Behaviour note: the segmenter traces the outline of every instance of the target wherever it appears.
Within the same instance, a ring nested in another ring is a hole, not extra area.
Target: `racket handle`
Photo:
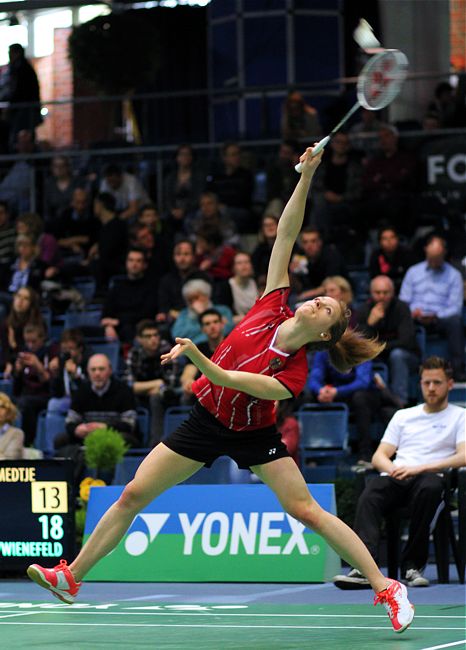
[[[328,143],[330,139],[330,135],[328,135],[317,143],[317,144],[314,148],[312,153],[312,157],[313,157],[322,151]],[[295,167],[296,172],[301,173],[303,168],[303,167],[302,163],[298,163]]]

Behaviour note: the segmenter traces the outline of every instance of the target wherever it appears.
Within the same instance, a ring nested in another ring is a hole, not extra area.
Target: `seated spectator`
[[[5,393],[0,392],[0,460],[19,460],[23,458],[24,446],[24,434],[22,430],[14,426],[15,421],[17,417],[17,411],[16,407],[10,399]]]
[[[85,348],[84,338],[80,329],[72,328],[63,331],[60,340],[60,346],[59,355],[49,361],[49,369],[51,378],[50,385],[50,397],[47,407],[48,412],[67,412],[71,404],[72,396],[87,378],[87,366],[89,355]]]
[[[157,311],[157,296],[152,280],[147,274],[147,263],[144,251],[135,247],[130,247],[126,257],[126,277],[117,280],[107,292],[103,309],[101,324],[105,329],[106,338],[112,340],[120,340],[126,343],[131,343],[135,335],[137,323],[145,318],[154,318]]]
[[[227,206],[231,217],[239,233],[250,232],[251,225],[255,225],[251,213],[254,182],[252,173],[241,165],[241,148],[236,142],[226,142],[222,148],[222,157],[223,169],[208,176],[206,190],[217,195],[221,205]]]
[[[57,155],[52,158],[50,168],[50,175],[46,178],[44,186],[44,212],[46,221],[51,221],[57,219],[61,214],[70,204],[74,190],[79,187],[82,182],[73,177],[69,159],[61,155]]]
[[[357,317],[358,326],[369,337],[377,337],[387,345],[377,358],[388,364],[391,391],[400,398],[400,406],[405,407],[409,400],[409,381],[410,373],[418,367],[420,360],[415,331],[415,325],[408,306],[395,296],[394,284],[389,277],[381,275],[372,279],[370,286],[370,300],[358,310]]]
[[[225,280],[231,277],[233,273],[233,262],[235,254],[235,249],[225,244],[221,230],[215,228],[205,227],[196,232],[196,264],[200,270],[205,272],[213,282],[218,281]]]
[[[45,328],[41,325],[35,325],[29,324],[24,327],[24,344],[19,350],[13,365],[13,393],[18,407],[22,414],[22,425],[25,435],[25,441],[27,446],[33,443],[36,432],[37,419],[40,411],[46,408],[50,393],[50,374],[49,365],[52,359],[57,356],[58,350],[56,344],[47,344]]]
[[[227,335],[233,328],[233,315],[230,309],[223,305],[212,304],[211,300],[212,292],[212,286],[207,282],[200,279],[191,279],[183,285],[182,292],[183,297],[187,306],[179,314],[174,324],[171,329],[172,338],[180,337],[185,338],[190,338],[196,345],[207,340],[206,336],[201,330],[199,319],[200,314],[208,309],[213,308],[220,312],[225,322],[225,328]]]
[[[19,289],[15,292],[10,310],[6,320],[1,324],[0,333],[2,364],[5,376],[11,376],[13,368],[13,363],[20,348],[24,346],[23,332],[26,325],[37,325],[45,328],[45,326],[42,315],[40,311],[40,298],[36,291],[30,287],[26,286]]]
[[[351,311],[351,315],[348,322],[349,326],[354,328],[356,324],[356,315],[352,307],[353,299],[353,292],[350,284],[348,280],[341,276],[338,275],[334,276],[330,276],[324,279],[322,283],[323,290],[323,294],[331,297],[338,301],[343,301]]]
[[[5,273],[7,273],[9,268],[14,261],[15,253],[15,245],[16,233],[14,225],[10,223],[10,214],[8,204],[4,201],[0,201],[0,282]]]
[[[351,148],[350,140],[347,134],[339,131],[332,139],[324,155],[322,163],[315,176],[315,180],[313,184],[311,220],[321,232],[327,236],[331,233],[335,237],[335,230],[344,231],[347,239],[347,232],[351,227],[357,204],[361,196],[362,165],[359,158]],[[335,238],[344,245],[345,238],[341,235]]]
[[[44,223],[40,216],[34,213],[24,213],[19,215],[16,221],[16,230],[18,235],[30,235],[36,242],[39,249],[38,259],[49,267],[47,275],[48,278],[52,277],[51,267],[55,269],[54,275],[58,274],[61,263],[61,257],[58,244],[55,238],[52,234],[44,232]]]
[[[261,228],[258,237],[259,242],[254,250],[252,254],[252,261],[256,277],[266,274],[268,267],[272,250],[277,234],[277,229],[279,220],[283,207],[281,201],[272,201],[267,207],[262,218]]]
[[[273,158],[267,170],[267,200],[270,201],[277,199],[286,204],[291,196],[299,178],[294,167],[299,161],[299,157],[301,152],[301,148],[298,142],[294,140],[285,140],[280,145],[278,156]]]
[[[403,581],[410,587],[428,587],[429,581],[423,574],[429,555],[429,539],[433,523],[438,514],[445,488],[444,469],[466,466],[465,453],[466,434],[465,409],[448,403],[448,393],[453,384],[451,367],[438,357],[430,357],[421,366],[421,388],[425,403],[397,412],[390,422],[371,462],[380,475],[369,480],[358,501],[353,529],[364,543],[376,562],[378,561],[381,526],[384,517],[399,508],[408,506],[410,510],[410,521],[408,538],[401,555],[401,572]],[[356,568],[351,568],[348,574],[336,576],[333,581],[337,587],[344,589],[370,588],[370,582]]]
[[[459,76],[459,82],[456,90],[449,82],[443,81],[438,83],[435,89],[434,97],[428,107],[428,110],[435,113],[438,117],[440,122],[440,128],[449,128],[462,127],[466,125],[465,115],[465,85],[466,79],[464,73]]]
[[[42,282],[48,275],[48,269],[46,264],[39,259],[40,251],[35,239],[30,235],[17,235],[15,245],[17,256],[10,270],[10,276],[7,282],[8,292],[13,293],[22,287],[29,286],[39,292],[40,292]],[[51,273],[52,277],[55,273],[54,267],[49,267],[52,269]]]
[[[199,168],[194,164],[194,154],[191,146],[187,144],[182,144],[177,148],[175,165],[165,178],[163,195],[164,199],[164,212],[173,214],[178,212],[183,216],[195,210],[198,202],[199,196],[204,187],[205,181],[205,176]]]
[[[298,301],[304,301],[323,294],[322,282],[327,276],[341,275],[346,276],[346,270],[342,257],[334,245],[330,244],[324,244],[319,230],[314,227],[308,226],[303,229],[299,238],[299,248],[297,253],[293,255],[290,265],[290,270],[298,292]]]
[[[120,219],[126,220],[130,220],[136,217],[139,209],[142,205],[149,202],[149,198],[145,190],[138,179],[134,175],[123,171],[120,166],[114,164],[110,164],[104,169],[103,178],[99,187],[99,192],[111,194],[115,201],[115,209]]]
[[[76,188],[72,194],[71,200],[59,216],[48,224],[47,229],[56,239],[66,267],[68,258],[73,258],[73,262],[79,262],[86,258],[90,248],[96,243],[100,226],[99,220],[93,216],[88,192],[82,188]]]
[[[371,278],[381,275],[386,275],[393,281],[395,288],[395,292],[398,294],[402,281],[407,269],[413,262],[413,256],[411,251],[405,246],[400,243],[399,236],[395,228],[388,225],[380,228],[378,234],[379,247],[372,251],[369,263],[369,269]]]
[[[249,310],[255,303],[258,297],[258,290],[256,282],[254,278],[254,273],[250,254],[243,252],[237,252],[233,259],[233,276],[219,288],[216,292],[216,298],[220,303],[230,307],[234,315],[233,320],[235,324],[239,323]]]
[[[331,366],[327,350],[315,353],[308,379],[307,388],[315,400],[320,403],[344,402],[348,404],[351,414],[354,418],[358,437],[358,465],[369,466],[373,451],[373,444],[371,436],[371,424],[378,415],[386,425],[398,407],[388,391],[379,389],[373,380],[372,360],[365,362],[351,369],[349,373],[340,373]]]
[[[153,228],[141,223],[137,223],[130,229],[130,240],[132,245],[144,251],[147,263],[147,275],[152,281],[156,287],[162,275],[168,271],[170,265],[169,262],[170,246],[163,234],[157,233]]]
[[[57,449],[70,446],[81,447],[86,436],[99,428],[110,427],[120,432],[127,444],[131,447],[141,447],[141,441],[137,426],[137,415],[135,399],[131,388],[124,383],[114,378],[110,360],[104,354],[94,354],[89,359],[87,369],[89,382],[83,382],[76,393],[72,395],[71,407],[66,418],[66,434],[56,438],[55,445]]]
[[[182,288],[185,283],[192,279],[201,279],[209,282],[209,278],[206,273],[199,270],[195,263],[195,257],[194,244],[189,240],[180,240],[174,245],[173,254],[174,269],[162,276],[159,286],[158,293],[158,307],[159,311],[156,318],[157,322],[174,321],[185,307],[185,302],[182,293]]]
[[[198,348],[207,358],[211,358],[215,350],[224,338],[225,323],[221,313],[214,308],[210,308],[200,314],[199,321],[202,333],[206,336],[206,340],[198,344]],[[200,375],[200,373],[195,365],[188,360],[184,367],[180,379],[181,388],[183,389],[182,402],[186,404],[194,404],[194,395],[192,391],[192,384]]]
[[[28,156],[34,152],[34,141],[32,131],[20,130],[16,137],[15,153],[23,157],[16,161],[5,176],[0,183],[0,200],[7,202],[13,214],[17,214],[21,212],[28,212],[31,208],[30,202],[31,196],[31,178],[34,173],[34,168],[32,163],[28,160]]]
[[[233,246],[237,246],[240,239],[235,224],[229,216],[229,210],[225,207],[220,206],[218,198],[213,192],[202,192],[199,199],[199,210],[186,219],[185,224],[185,231],[188,236],[192,237],[200,230],[207,228],[221,230],[224,243]]]
[[[425,261],[415,264],[408,269],[402,283],[399,298],[404,302],[408,304],[413,318],[425,327],[428,333],[438,333],[447,340],[449,359],[452,365],[455,381],[466,381],[464,370],[464,339],[462,318],[463,300],[463,282],[461,273],[446,261],[446,241],[441,237],[434,234],[428,238],[425,248]]]
[[[177,360],[167,365],[161,365],[161,355],[171,350],[171,344],[161,338],[156,321],[146,319],[139,322],[136,329],[136,338],[137,344],[129,350],[125,379],[132,389],[138,404],[150,410],[151,418],[150,439],[149,446],[153,447],[161,441],[163,433],[163,421],[165,409],[178,402],[179,374],[179,361]]]
[[[440,119],[439,114],[433,111],[428,111],[424,116],[422,122],[422,130],[427,132],[434,131],[442,128]]]
[[[283,139],[299,140],[321,135],[322,131],[317,110],[306,103],[304,98],[300,92],[296,91],[291,91],[284,103],[282,110],[281,127],[281,135]]]
[[[362,108],[357,112],[361,119],[354,123],[349,129],[350,140],[353,148],[362,151],[367,155],[373,153],[377,146],[377,134],[383,125],[379,118],[380,112]]]
[[[110,194],[101,192],[94,200],[94,214],[101,223],[97,242],[90,248],[87,263],[91,265],[91,269],[100,290],[105,289],[111,276],[123,273],[127,242],[127,229],[126,224],[117,218],[115,198]]]
[[[363,233],[367,233],[368,227],[376,227],[379,223],[388,221],[396,227],[399,232],[407,235],[411,234],[415,225],[414,220],[415,215],[411,205],[411,201],[416,181],[416,161],[411,153],[400,149],[398,130],[394,126],[386,124],[379,131],[379,141],[380,153],[372,157],[366,165],[362,180],[363,192],[363,201],[359,215],[358,229]]]

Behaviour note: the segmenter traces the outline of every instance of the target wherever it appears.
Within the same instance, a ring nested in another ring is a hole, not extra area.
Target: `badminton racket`
[[[398,94],[407,75],[408,59],[404,53],[394,48],[381,51],[370,58],[365,65],[358,77],[357,84],[357,101],[328,135],[318,142],[312,153],[313,157],[326,146],[332,137],[361,106],[369,110],[381,110],[393,101]],[[302,163],[298,163],[295,167],[296,171],[302,173]]]

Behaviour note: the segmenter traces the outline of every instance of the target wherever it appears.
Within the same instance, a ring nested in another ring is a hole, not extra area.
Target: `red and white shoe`
[[[401,633],[407,629],[411,623],[414,617],[414,606],[409,602],[406,586],[395,580],[391,580],[389,586],[384,590],[375,595],[374,605],[381,603],[385,608],[391,621],[393,628],[396,633]]]
[[[51,569],[44,568],[37,564],[33,564],[28,567],[27,572],[28,577],[42,587],[50,591],[60,600],[68,604],[73,604],[76,597],[79,591],[81,584],[76,582],[68,566],[66,561],[62,559],[58,565]]]

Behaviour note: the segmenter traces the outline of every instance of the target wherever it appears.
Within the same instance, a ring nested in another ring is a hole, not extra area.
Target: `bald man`
[[[427,240],[425,247],[425,260],[409,268],[406,273],[400,289],[400,299],[408,304],[414,319],[425,327],[428,334],[437,334],[446,340],[448,347],[448,357],[453,368],[454,380],[460,382],[466,381],[466,374],[464,369],[465,357],[465,346],[462,314],[464,298],[464,288],[463,279],[460,272],[446,261],[447,253],[446,241],[440,236],[433,234]]]
[[[395,395],[400,398],[402,407],[407,405],[409,398],[409,376],[411,371],[416,369],[420,361],[420,357],[415,336],[415,325],[408,306],[395,296],[394,282],[388,276],[380,275],[371,280],[370,291],[370,300],[357,311],[357,322],[360,328],[369,336],[377,336],[388,345],[378,358],[388,364],[390,377],[390,388]]]
[[[95,354],[89,358],[87,367],[89,382],[84,382],[73,396],[70,409],[67,415],[66,422],[67,441],[61,440],[61,447],[64,443],[68,445],[81,445],[88,434],[97,429],[107,426],[111,427],[120,432],[127,443],[133,447],[142,446],[137,429],[137,416],[135,399],[132,391],[126,384],[114,378],[111,363],[107,356],[103,354]]]

